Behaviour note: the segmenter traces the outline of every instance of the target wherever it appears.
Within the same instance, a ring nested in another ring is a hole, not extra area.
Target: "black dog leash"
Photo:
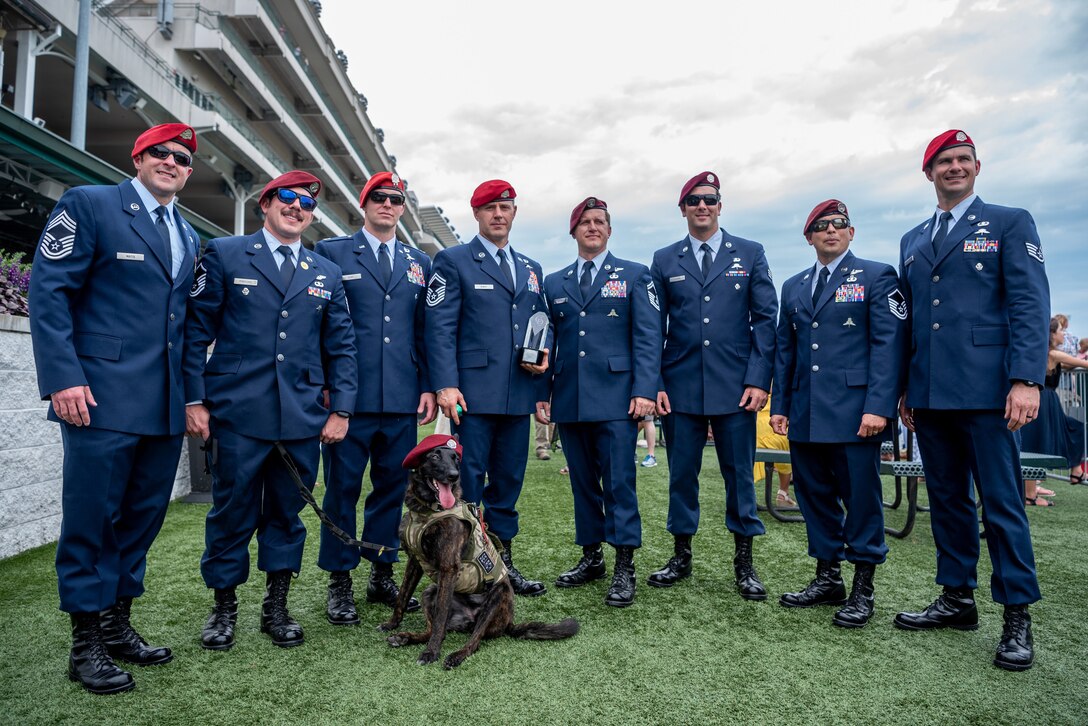
[[[310,489],[303,483],[301,476],[295,464],[283,444],[278,441],[275,445],[291,477],[305,502],[309,504],[316,514],[323,525],[338,539],[348,546],[378,550],[379,556],[385,551],[396,551],[401,548],[380,545],[355,539],[336,525],[322,508],[318,504]]]

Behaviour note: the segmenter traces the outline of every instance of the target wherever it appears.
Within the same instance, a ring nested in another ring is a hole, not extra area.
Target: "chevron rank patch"
[[[901,320],[906,320],[908,311],[906,299],[900,291],[897,289],[888,295],[889,308],[893,315]]]
[[[74,240],[77,227],[77,222],[67,214],[67,210],[62,209],[47,225],[40,244],[40,252],[47,260],[58,260],[69,256],[74,248]]]
[[[202,293],[205,288],[207,279],[207,270],[202,259],[197,265],[195,269],[194,278],[190,291],[190,297],[197,297]]]
[[[440,304],[444,300],[446,291],[446,280],[440,273],[434,273],[428,286],[426,302],[429,307],[434,307]]]
[[[654,309],[660,312],[660,308],[659,299],[654,282],[650,280],[647,286],[647,291],[649,302]]]
[[[1041,244],[1036,244],[1030,241],[1025,243],[1028,255],[1040,263],[1044,263],[1044,256],[1041,248]]]

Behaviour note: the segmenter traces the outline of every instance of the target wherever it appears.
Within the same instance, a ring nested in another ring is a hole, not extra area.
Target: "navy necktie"
[[[940,220],[940,224],[932,241],[932,245],[934,256],[936,256],[947,235],[949,222],[952,217],[951,212],[946,212],[941,213]]]
[[[160,206],[155,210],[157,217],[155,225],[158,233],[164,244],[166,263],[173,277],[172,247],[169,230],[166,220],[166,216],[168,209],[164,206]]]
[[[583,302],[588,300],[591,292],[593,279],[594,261],[586,261],[583,266],[583,271],[580,279],[579,286]]]
[[[388,249],[388,244],[384,242],[379,244],[378,258],[379,278],[382,283],[383,287],[388,288],[391,277],[391,262]]]
[[[829,271],[826,266],[821,268],[815,288],[812,297],[813,306],[815,307],[819,299],[827,284],[829,277]]]
[[[293,252],[291,248],[287,246],[281,245],[276,251],[284,257],[279,267],[281,277],[285,290],[289,287],[295,271],[295,266],[293,260]]]
[[[506,256],[503,249],[498,249],[497,254],[500,268],[509,287],[512,291],[514,288],[514,283],[510,269],[506,262]]]
[[[713,256],[712,250],[709,244],[704,242],[701,246],[700,249],[703,255],[701,265],[701,272],[705,283],[710,278],[710,269],[713,261],[712,254]]]

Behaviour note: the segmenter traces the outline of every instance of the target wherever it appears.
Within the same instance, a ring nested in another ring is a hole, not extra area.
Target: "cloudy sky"
[[[684,180],[707,169],[722,177],[723,228],[763,243],[778,282],[815,261],[799,229],[815,203],[833,197],[847,202],[857,233],[852,249],[857,255],[896,263],[901,234],[934,213],[934,190],[920,170],[921,155],[930,138],[949,128],[964,128],[974,139],[983,166],[975,189],[986,202],[1028,208],[1039,226],[1051,285],[1053,311],[1071,314],[1074,334],[1088,334],[1088,3],[1069,0],[840,0],[836,3],[780,2],[572,2],[485,4],[431,1],[390,5],[341,0],[323,0],[322,22],[337,46],[347,53],[352,83],[368,97],[370,119],[385,130],[386,146],[423,204],[439,204],[466,242],[477,230],[467,201],[478,182],[497,177],[510,181],[518,192],[519,213],[511,238],[513,246],[551,271],[572,262],[577,251],[566,229],[571,208],[589,194],[607,200],[613,217],[612,252],[648,264],[654,250],[683,237],[687,229],[675,203]]]

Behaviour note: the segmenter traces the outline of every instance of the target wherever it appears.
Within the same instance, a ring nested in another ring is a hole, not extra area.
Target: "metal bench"
[[[890,503],[884,502],[885,508],[898,509],[902,502],[904,489],[907,503],[906,520],[901,530],[885,525],[886,534],[896,538],[905,538],[913,529],[918,511],[927,512],[928,508],[918,504],[917,492],[919,479],[925,475],[920,462],[908,461],[881,461],[880,471],[882,475],[895,477],[895,499]],[[1062,457],[1026,452],[1021,452],[1021,479],[1044,479],[1048,469],[1058,469],[1068,465]],[[776,519],[783,522],[803,522],[804,518],[799,513],[799,507],[777,507],[775,503],[775,487],[773,479],[773,470],[768,470],[765,479],[765,505],[758,508],[768,512]],[[755,459],[756,463],[790,464],[790,452],[761,448],[756,450]],[[889,453],[895,450],[887,443],[881,448]]]

